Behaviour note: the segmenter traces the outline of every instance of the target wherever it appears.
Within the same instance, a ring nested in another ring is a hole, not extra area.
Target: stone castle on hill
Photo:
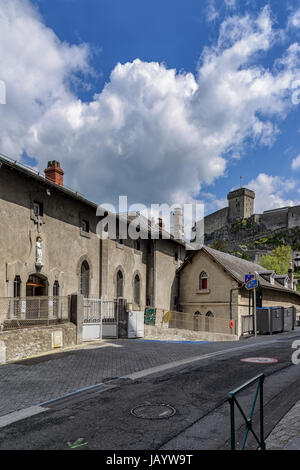
[[[282,244],[289,244],[292,248],[295,267],[300,267],[300,206],[290,207],[284,207],[265,211],[261,214],[254,214],[254,206],[255,194],[252,190],[245,188],[240,188],[227,194],[228,206],[213,213],[205,217],[200,223],[204,223],[204,244],[232,253],[243,256],[247,259],[257,262],[261,256],[268,253],[282,241]],[[196,230],[197,226],[193,228]]]

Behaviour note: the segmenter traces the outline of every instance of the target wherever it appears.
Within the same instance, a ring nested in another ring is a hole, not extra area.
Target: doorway
[[[47,278],[45,276],[38,274],[30,275],[26,284],[26,319],[39,319],[48,318],[48,288],[49,286]]]

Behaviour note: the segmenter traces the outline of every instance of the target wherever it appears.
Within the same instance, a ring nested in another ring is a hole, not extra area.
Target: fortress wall
[[[291,228],[300,227],[300,206],[297,206],[289,208],[288,215],[288,228]]]
[[[261,216],[260,223],[266,227],[266,229],[273,230],[275,230],[281,228],[287,228],[288,226],[288,208],[286,208],[282,210],[276,210],[268,212],[264,212]]]
[[[204,218],[204,230],[205,234],[210,234],[215,231],[218,230],[227,225],[228,209],[227,207],[224,208],[219,210],[209,215]]]

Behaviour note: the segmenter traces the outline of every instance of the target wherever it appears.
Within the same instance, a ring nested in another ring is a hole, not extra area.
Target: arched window
[[[116,284],[116,297],[119,298],[123,298],[123,274],[121,270],[120,269],[117,273]]]
[[[205,271],[201,272],[199,280],[199,289],[202,290],[207,289],[208,287],[208,277],[206,273],[207,272],[203,272]]]
[[[196,316],[200,316],[201,314],[201,312],[199,311],[197,311],[193,314]]]
[[[214,317],[213,313],[210,311],[209,310],[206,314],[206,317]]]
[[[59,282],[56,280],[53,285],[53,297],[58,297],[59,295]]]
[[[138,274],[137,274],[134,279],[134,303],[136,304],[140,304],[140,278]]]
[[[16,275],[14,281],[14,297],[16,298],[21,296],[21,280],[20,276]]]
[[[80,286],[81,288],[80,293],[86,298],[90,297],[89,296],[90,272],[89,263],[88,265],[87,261],[83,261],[82,265],[81,266],[81,281]]]
[[[48,292],[49,284],[47,279],[46,277],[39,274],[32,274],[34,275],[30,275],[26,284],[26,295],[27,297],[36,296],[48,296]]]
[[[59,282],[56,280],[53,285],[53,313],[54,317],[56,317],[58,316],[59,308],[59,288],[60,290]]]
[[[15,315],[19,312],[19,308],[20,302],[19,298],[21,297],[21,280],[20,276],[16,275],[14,281],[14,298],[17,300],[14,300],[14,311]]]

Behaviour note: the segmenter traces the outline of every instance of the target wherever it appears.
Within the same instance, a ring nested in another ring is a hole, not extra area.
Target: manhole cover
[[[241,359],[242,362],[255,363],[261,363],[265,364],[272,363],[277,363],[278,361],[277,359],[264,357],[251,357],[247,358]]]
[[[177,411],[172,406],[164,404],[144,404],[136,407],[131,410],[132,415],[138,418],[147,419],[165,419],[170,417],[174,415]]]

